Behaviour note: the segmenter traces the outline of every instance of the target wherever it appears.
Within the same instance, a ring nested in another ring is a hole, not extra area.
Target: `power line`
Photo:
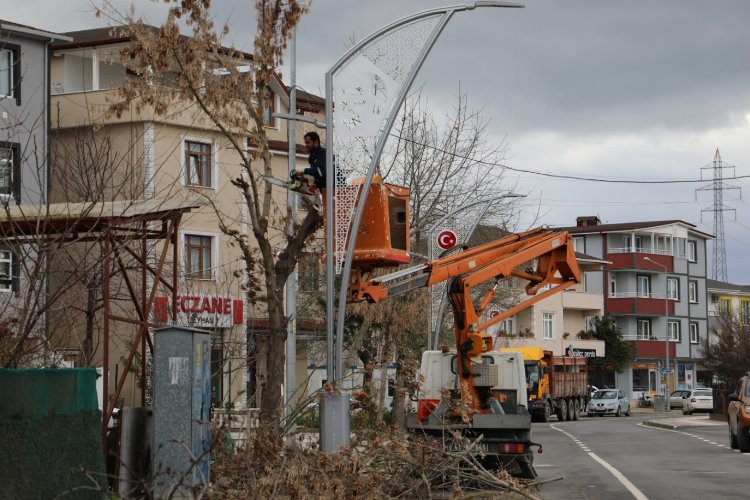
[[[644,180],[608,179],[603,178],[580,176],[537,171],[513,167],[499,163],[490,162],[466,156],[431,145],[403,137],[391,132],[389,135],[400,140],[435,150],[453,157],[471,161],[478,164],[497,167],[515,172],[523,173],[552,178],[594,182],[622,184],[653,184],[657,185],[672,184],[703,183],[706,179],[681,179],[659,180],[654,179]],[[726,180],[736,180],[750,178],[750,175],[743,175],[726,178]]]

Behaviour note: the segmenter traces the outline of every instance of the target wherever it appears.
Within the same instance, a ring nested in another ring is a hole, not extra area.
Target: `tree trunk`
[[[277,306],[283,302],[276,297],[271,297],[268,303],[269,331],[264,343],[263,354],[265,358],[264,368],[265,376],[260,385],[262,386],[260,420],[261,426],[278,434],[280,427],[283,407],[282,388],[284,380],[286,361],[286,350],[285,346],[286,336],[286,322],[282,308]]]
[[[96,307],[97,291],[94,286],[89,286],[87,292],[86,318],[85,333],[82,349],[83,350],[84,366],[92,366],[93,355],[94,320]]]
[[[381,375],[378,394],[377,395],[378,408],[376,418],[376,424],[383,424],[384,410],[384,401],[387,395],[387,389],[388,377],[387,373],[389,353],[389,343],[390,337],[388,328],[387,326],[383,335],[382,352],[380,362],[380,375]]]
[[[403,348],[398,343],[395,347],[396,359],[396,370],[394,386],[394,395],[392,408],[394,425],[401,429],[405,429],[406,408],[404,400],[405,390],[405,383],[404,379],[406,370],[404,370],[405,354]]]
[[[361,349],[358,350],[358,355],[364,366],[363,375],[363,392],[367,394],[368,398],[372,398],[372,382],[374,365],[373,360],[373,343],[372,339],[376,330],[375,328],[370,330],[370,334],[365,333]]]

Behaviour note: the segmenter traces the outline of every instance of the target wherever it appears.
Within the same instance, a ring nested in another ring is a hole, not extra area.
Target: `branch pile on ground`
[[[465,442],[461,452],[445,452],[441,443],[435,440],[411,438],[402,433],[389,429],[360,435],[352,447],[334,455],[323,454],[315,446],[306,448],[297,444],[276,448],[277,441],[257,436],[248,447],[231,454],[216,454],[212,470],[213,483],[211,496],[215,498],[359,498],[427,498],[437,495],[459,498],[480,496],[484,498],[510,494],[521,497],[536,498],[527,488],[504,471],[490,471],[483,467],[470,442]]]

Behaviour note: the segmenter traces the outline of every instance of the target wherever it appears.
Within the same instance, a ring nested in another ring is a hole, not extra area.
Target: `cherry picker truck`
[[[442,439],[449,447],[452,433],[479,440],[482,456],[503,466],[514,465],[516,476],[534,478],[532,446],[542,446],[530,441],[531,417],[526,407],[527,397],[523,357],[521,353],[508,353],[495,350],[489,328],[544,298],[575,285],[580,279],[571,238],[568,233],[541,228],[515,234],[472,248],[460,248],[435,260],[382,275],[381,269],[409,264],[409,192],[406,188],[385,183],[376,175],[369,189],[363,220],[357,237],[347,298],[348,303],[364,302],[377,303],[387,298],[448,281],[448,296],[454,319],[455,348],[424,352],[422,363],[423,375],[432,392],[418,402],[418,414],[410,416],[406,426],[410,432]],[[525,282],[526,300],[490,319],[481,319],[492,298],[499,282],[513,277]],[[472,295],[474,290],[482,292],[476,301]],[[495,283],[484,291],[479,286]]]

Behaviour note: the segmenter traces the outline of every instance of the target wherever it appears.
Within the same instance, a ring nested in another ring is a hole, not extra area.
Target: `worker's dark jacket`
[[[326,149],[320,146],[316,151],[311,154],[308,159],[310,166],[304,170],[304,174],[311,175],[315,180],[316,186],[320,189],[324,189],[326,186]]]

